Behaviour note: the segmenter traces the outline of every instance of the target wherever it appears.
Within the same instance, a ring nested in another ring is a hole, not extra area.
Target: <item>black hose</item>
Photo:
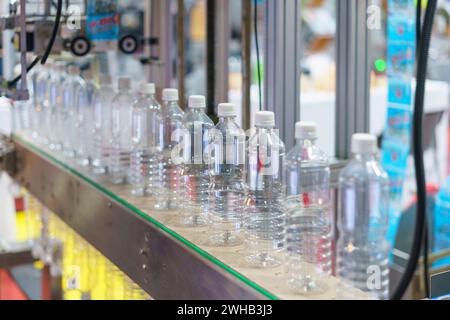
[[[422,0],[417,0],[416,13],[416,47],[419,48],[421,35],[422,23],[421,25],[422,19]]]
[[[423,281],[425,289],[425,294],[428,299],[430,296],[429,273],[429,258],[428,254],[429,250],[429,239],[428,224],[428,220],[425,216],[424,230],[423,243]],[[420,44],[422,25],[422,0],[417,0],[416,13],[416,47],[419,48]],[[418,55],[419,50],[417,50]]]
[[[426,221],[427,198],[426,195],[426,183],[423,154],[423,122],[424,106],[425,86],[428,63],[428,55],[431,39],[433,23],[437,4],[437,0],[429,0],[427,6],[420,42],[418,55],[416,88],[415,99],[415,106],[413,120],[413,152],[414,156],[417,185],[417,207],[415,227],[413,242],[408,262],[404,272],[396,289],[391,296],[391,300],[400,300],[406,291],[415,273],[421,251],[421,247],[424,233],[424,225]]]
[[[41,60],[41,64],[45,64],[53,48],[58,32],[61,20],[62,12],[62,7],[63,3],[62,0],[58,0],[57,3],[56,13],[54,26],[53,27],[52,34],[49,42],[43,55]]]

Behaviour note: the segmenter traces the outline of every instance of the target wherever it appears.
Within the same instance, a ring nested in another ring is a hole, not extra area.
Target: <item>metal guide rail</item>
[[[132,197],[128,188],[123,186],[113,186],[101,181],[94,181],[85,169],[49,150],[34,144],[24,135],[15,135],[12,140],[15,146],[16,168],[11,176],[105,256],[155,299],[335,299],[337,279],[330,276],[327,284],[329,289],[323,294],[308,297],[294,294],[287,288],[284,267],[265,270],[246,268],[242,262],[243,248],[220,248],[208,247],[205,241],[207,230],[179,228],[174,222],[174,213],[156,213],[150,210],[151,199]],[[366,294],[354,291],[358,297],[364,299]]]

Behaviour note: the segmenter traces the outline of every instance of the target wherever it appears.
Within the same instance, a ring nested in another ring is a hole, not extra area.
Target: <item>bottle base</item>
[[[256,254],[248,255],[245,259],[245,260],[249,267],[261,269],[274,268],[281,266],[283,263],[283,259],[275,253],[267,252],[261,252]]]
[[[200,215],[197,215],[193,216],[181,216],[179,220],[179,225],[180,227],[189,228],[194,228],[205,227],[208,225],[208,221],[206,217]]]
[[[242,245],[244,242],[242,237],[239,232],[233,231],[225,231],[218,233],[216,232],[210,235],[206,245],[214,247],[234,247]]]
[[[322,294],[326,292],[328,288],[326,284],[322,282],[317,280],[310,276],[305,276],[301,278],[297,278],[289,279],[287,284],[291,291],[296,294],[305,295],[315,295]]]

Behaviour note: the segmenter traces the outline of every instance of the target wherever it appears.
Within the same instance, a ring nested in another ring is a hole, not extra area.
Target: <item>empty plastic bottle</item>
[[[448,177],[446,181],[440,190],[438,194],[436,199],[435,216],[435,251],[442,252],[450,249],[450,177]],[[448,258],[441,259],[434,264],[435,267],[444,267],[450,265],[450,257],[446,257]]]
[[[81,144],[83,132],[81,132],[83,124],[85,105],[87,103],[86,84],[80,75],[80,70],[78,66],[74,65],[70,65],[68,68],[68,74],[65,80],[63,88],[63,118],[62,125],[64,132],[63,151],[66,156],[71,157],[78,157],[82,158],[84,153],[84,149]]]
[[[93,107],[89,98],[88,83],[79,74],[76,78],[78,83],[77,92],[75,103],[76,108],[75,123],[75,135],[76,133],[75,141],[77,162],[84,167],[90,165],[89,144],[90,139],[92,139],[91,134],[93,126]]]
[[[285,148],[275,129],[275,117],[273,112],[257,112],[255,120],[255,129],[248,142],[246,154],[246,172],[247,196],[245,202],[244,226],[247,251],[246,261],[253,267],[266,268],[278,266],[283,263],[283,248],[285,229],[285,213],[283,201],[285,192],[282,177]]]
[[[49,117],[51,130],[49,130],[49,148],[56,150],[62,150],[63,134],[64,130],[63,125],[63,89],[66,76],[65,68],[65,64],[62,62],[56,62],[51,76],[50,86],[49,101],[50,115]]]
[[[338,298],[345,299],[354,299],[353,287],[372,294],[373,298],[388,299],[389,277],[388,259],[389,253],[389,244],[387,240],[389,199],[389,179],[387,174],[381,166],[378,160],[377,140],[375,136],[364,134],[355,134],[352,139],[352,145],[353,159],[341,173],[339,183],[338,210],[338,219],[337,223],[339,235],[337,247],[337,275],[340,279],[338,287]]]
[[[110,143],[111,139],[112,111],[112,102],[115,96],[111,77],[108,75],[102,75],[100,79],[100,89],[93,95],[93,132],[91,141],[90,154],[92,158],[91,164],[93,175],[102,175],[106,174],[111,151],[111,147]]]
[[[160,209],[177,210],[181,207],[181,194],[183,186],[182,182],[180,178],[181,172],[180,168],[173,160],[172,155],[175,145],[180,139],[181,130],[184,128],[183,123],[184,113],[179,104],[179,93],[177,89],[164,89],[162,94],[163,104],[161,111],[162,120],[161,124],[162,128],[160,129],[163,148],[162,161],[162,176],[161,181],[162,185],[159,193],[157,196],[157,202],[156,206]]]
[[[187,227],[196,227],[208,225],[209,195],[209,163],[204,155],[210,143],[209,136],[209,131],[214,128],[214,124],[210,118],[205,114],[206,103],[205,96],[195,96],[189,97],[189,109],[184,118],[184,124],[186,131],[188,137],[185,142],[185,159],[182,171],[185,187],[183,191],[183,207],[181,211],[181,225]]]
[[[93,158],[92,149],[93,139],[92,134],[94,130],[95,126],[94,118],[95,118],[94,102],[94,98],[99,90],[99,85],[95,80],[91,72],[87,72],[84,76],[86,83],[87,105],[86,115],[87,117],[86,121],[84,121],[84,125],[86,142],[84,145],[85,149],[85,163],[87,160],[87,164],[92,165]]]
[[[218,115],[220,120],[211,134],[213,155],[212,158],[210,174],[210,221],[211,225],[209,242],[215,246],[233,246],[241,244],[243,240],[241,233],[244,203],[246,191],[245,182],[245,133],[236,122],[237,112],[236,105],[225,103],[218,106]]]
[[[32,137],[38,141],[38,142],[46,144],[48,142],[47,137],[46,119],[48,114],[49,96],[49,87],[51,76],[51,69],[52,63],[48,62],[45,64],[40,66],[40,70],[36,73],[33,79],[34,91],[33,89],[34,99],[34,113],[32,117],[33,127]]]
[[[286,233],[286,247],[288,262],[288,285],[294,292],[302,294],[315,294],[324,292],[327,288],[324,277],[330,273],[331,261],[331,224],[329,212],[329,198],[330,192],[329,188],[330,172],[328,156],[316,145],[316,124],[309,122],[298,122],[296,126],[295,136],[297,145],[286,155],[285,163],[286,205],[287,224]]]
[[[130,182],[132,186],[132,194],[136,196],[150,196],[155,195],[156,191],[161,189],[161,176],[160,165],[162,161],[162,147],[160,142],[161,112],[161,107],[155,98],[155,85],[152,83],[143,83],[139,90],[139,97],[133,105],[132,116],[132,144]]]
[[[112,104],[112,115],[111,138],[110,142],[111,148],[111,153],[109,169],[108,173],[112,184],[123,184],[129,182],[130,168],[130,158],[132,147],[132,131],[131,133],[133,106],[134,99],[131,90],[131,80],[128,78],[120,78],[118,82],[118,93],[114,98]]]

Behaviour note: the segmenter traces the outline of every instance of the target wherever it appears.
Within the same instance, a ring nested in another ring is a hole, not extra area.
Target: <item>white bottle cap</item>
[[[317,128],[316,123],[307,121],[301,121],[296,123],[295,130],[295,138],[298,139],[311,139],[316,138],[316,136]]]
[[[218,105],[218,116],[221,117],[233,117],[237,116],[237,110],[236,105],[235,105],[231,103],[222,103]]]
[[[356,154],[365,153],[375,153],[378,151],[377,138],[376,136],[370,134],[366,134],[361,133],[357,134],[352,135],[352,153]]]
[[[79,75],[80,71],[80,68],[76,65],[69,65],[68,69],[68,73],[72,75]]]
[[[118,89],[121,90],[130,90],[131,88],[131,79],[126,77],[123,77],[118,79]]]
[[[112,84],[112,79],[110,75],[108,74],[102,74],[100,77],[100,85],[103,86],[108,86]]]
[[[163,101],[178,101],[179,99],[179,93],[177,89],[169,88],[167,88],[163,90],[162,97]]]
[[[140,85],[139,92],[142,94],[150,95],[154,95],[156,90],[155,88],[155,84],[153,83],[143,83]]]
[[[267,111],[260,111],[256,113],[255,118],[255,125],[259,127],[267,127],[271,128],[275,127],[275,115],[273,112]]]
[[[205,96],[198,95],[194,95],[189,97],[189,108],[194,109],[202,109],[206,108],[206,100]]]

